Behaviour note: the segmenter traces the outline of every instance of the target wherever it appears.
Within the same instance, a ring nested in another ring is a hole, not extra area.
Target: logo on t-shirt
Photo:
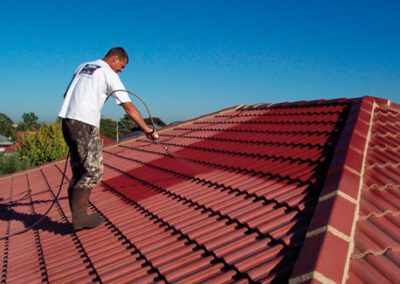
[[[79,74],[88,75],[93,75],[94,72],[99,68],[101,68],[101,66],[93,64],[86,64],[81,70],[79,73]]]

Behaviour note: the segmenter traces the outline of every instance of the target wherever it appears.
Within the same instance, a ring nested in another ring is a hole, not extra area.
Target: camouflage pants
[[[73,177],[70,182],[69,191],[75,188],[90,190],[101,180],[103,172],[103,161],[102,144],[99,135],[99,130],[94,126],[72,119],[63,119],[62,124],[62,129],[65,140],[70,150],[70,163],[73,175]]]

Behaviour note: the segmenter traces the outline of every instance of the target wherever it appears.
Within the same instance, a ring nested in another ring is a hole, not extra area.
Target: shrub
[[[8,156],[4,156],[0,157],[0,175],[8,174],[17,171],[26,169],[30,167],[30,165],[29,161],[25,160],[20,160],[18,154],[13,154],[15,155]]]
[[[22,141],[18,147],[18,150],[21,160],[29,161],[32,166],[38,165],[61,158],[66,156],[68,150],[67,146],[64,141],[61,128],[61,123],[54,123],[52,124],[42,124],[37,132],[31,135],[25,136]]]
[[[104,119],[102,118],[100,122],[100,132],[101,134],[110,138],[114,140],[116,139],[116,121],[115,121],[111,119]]]

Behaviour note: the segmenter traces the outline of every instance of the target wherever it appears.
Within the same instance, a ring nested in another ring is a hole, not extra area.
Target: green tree
[[[30,135],[24,136],[22,141],[18,147],[18,150],[21,160],[29,161],[32,166],[38,165],[61,158],[66,156],[68,149],[63,137],[60,123],[53,123],[51,124],[42,124],[36,133]]]
[[[29,113],[24,113],[22,116],[22,124],[21,122],[18,126],[18,130],[31,131],[36,130],[38,129],[40,125],[37,120],[38,120],[38,118],[33,111]]]
[[[161,127],[167,126],[166,125],[166,123],[161,120],[161,119],[157,117],[153,117],[153,120],[155,124]],[[152,122],[150,118],[145,118],[144,120],[148,125],[152,125]]]
[[[13,126],[13,122],[6,114],[0,113],[0,134],[8,138],[13,138],[11,139],[15,140],[16,132],[15,128]]]
[[[116,140],[116,124],[117,122],[111,119],[105,118],[107,119],[101,119],[100,124],[100,133],[114,140]]]
[[[121,118],[119,122],[119,134],[122,136],[128,133],[129,133],[137,128],[139,128],[138,127],[135,122],[132,121],[127,114],[124,114],[123,118]]]

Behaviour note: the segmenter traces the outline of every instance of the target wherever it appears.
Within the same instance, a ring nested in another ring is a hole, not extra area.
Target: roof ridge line
[[[195,124],[209,124],[213,125],[222,124],[263,124],[282,125],[335,125],[336,123],[337,122],[330,121],[324,122],[326,121],[256,121],[248,120],[244,121],[236,120],[232,120],[236,117],[231,117],[228,119],[233,119],[228,121],[226,120],[222,122],[220,121],[213,122],[207,121],[196,121],[192,123]]]
[[[372,133],[372,129],[375,111],[377,104],[374,100],[372,106],[371,113],[369,121],[365,144],[364,145],[364,149],[363,153],[361,169],[359,179],[360,181],[356,199],[357,201],[353,218],[353,221],[350,234],[350,241],[344,268],[342,279],[342,284],[348,279],[349,275],[349,271],[351,256],[354,250],[355,244],[355,236],[357,224],[358,218],[359,220],[360,202],[361,196],[366,167],[367,153],[369,144],[370,144]],[[362,98],[360,106],[358,116],[358,118],[362,110],[362,105],[366,98]]]
[[[291,278],[295,278],[304,274],[311,274],[311,278],[316,279],[313,273],[318,272],[323,273],[329,271],[329,261],[333,261],[326,255],[320,252],[325,248],[340,243],[344,250],[343,255],[339,254],[335,258],[338,263],[337,270],[340,270],[340,275],[335,276],[334,281],[338,283],[344,283],[348,277],[348,273],[351,253],[354,247],[354,238],[359,208],[359,203],[365,170],[366,158],[366,154],[370,140],[375,104],[373,100],[363,97],[350,100],[348,105],[347,113],[340,132],[336,147],[334,150],[333,157],[327,171],[328,173],[321,190],[320,195],[326,195],[330,197],[329,193],[343,191],[350,194],[356,202],[355,206],[350,209],[350,215],[346,220],[342,222],[340,215],[341,206],[343,198],[337,193],[328,200],[319,202],[316,206],[314,214],[307,231],[310,231],[319,227],[329,225],[340,230],[347,226],[348,230],[349,243],[328,231],[324,232],[317,238],[305,240],[294,267]],[[323,220],[322,225],[319,214],[326,211],[330,201],[333,205],[329,207],[330,217]],[[314,248],[313,256],[310,260],[310,252],[304,248]],[[348,190],[350,177],[354,188],[350,190]],[[304,260],[309,263],[302,269]],[[332,185],[333,179],[338,181]]]
[[[269,116],[276,117],[286,116],[290,116],[294,114],[299,115],[308,115],[306,116],[315,115],[333,115],[341,112],[339,111],[299,111],[288,114],[286,113],[274,113],[268,112],[260,114],[240,114],[232,116],[227,115],[229,114],[224,114],[218,115],[220,114],[215,115],[215,117],[263,117]]]
[[[367,95],[362,97],[363,99],[367,99],[371,100],[375,103],[376,103],[378,107],[382,108],[383,107],[391,107],[391,109],[395,109],[396,111],[400,111],[400,104],[394,102],[388,99],[386,99],[374,96]]]
[[[330,99],[327,100],[323,99],[319,99],[307,101],[306,100],[300,101],[285,102],[275,103],[262,103],[250,105],[243,105],[235,110],[267,110],[272,106],[278,108],[304,108],[316,106],[324,106],[343,105],[347,104],[347,103],[362,99],[363,97],[358,98],[352,98],[348,99],[344,98]]]

